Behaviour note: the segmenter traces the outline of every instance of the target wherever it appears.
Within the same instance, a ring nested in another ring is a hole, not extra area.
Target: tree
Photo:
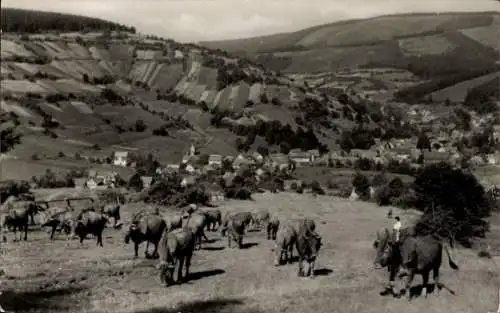
[[[454,168],[444,162],[425,167],[416,178],[414,184],[416,195],[416,206],[424,212],[418,225],[418,233],[436,233],[445,237],[454,237],[465,244],[471,238],[477,236],[484,236],[489,224],[485,220],[489,215],[492,208],[487,200],[484,189],[479,183],[473,174]]]
[[[128,188],[134,190],[138,192],[142,190],[143,188],[143,182],[139,173],[135,173],[130,179],[128,183]]]
[[[135,128],[136,132],[142,132],[146,130],[147,129],[147,125],[143,122],[145,121],[138,119],[135,123]]]
[[[354,187],[356,192],[360,197],[363,201],[369,199],[370,195],[370,182],[368,178],[364,175],[360,173],[357,173],[354,177],[352,183],[353,187]]]
[[[424,133],[421,133],[418,139],[416,147],[418,148],[416,149],[422,149],[420,150],[426,149],[430,151],[431,151],[431,145],[429,137]]]
[[[20,141],[21,136],[15,132],[14,127],[5,127],[7,128],[1,130],[0,135],[0,151],[1,153],[5,153],[13,149],[15,145],[20,144],[21,140]]]

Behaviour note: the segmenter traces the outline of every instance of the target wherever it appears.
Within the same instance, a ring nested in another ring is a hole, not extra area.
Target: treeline
[[[243,125],[236,125],[231,127],[231,131],[237,135],[246,137],[246,140],[239,140],[236,144],[239,151],[248,151],[253,144],[257,136],[263,137],[266,141],[268,145],[279,145],[281,153],[287,153],[292,149],[310,150],[317,149],[322,153],[328,152],[328,149],[326,145],[320,142],[312,128],[305,130],[299,126],[295,132],[289,124],[284,125],[279,121],[275,120],[267,122],[260,120],[253,126]],[[223,118],[225,117],[225,113],[215,112],[215,113],[211,120],[211,124],[217,127],[221,127]]]
[[[500,100],[500,77],[498,77],[486,83],[471,89],[467,93],[464,104],[469,108],[481,114],[492,113],[498,111],[498,107],[495,102]]]
[[[136,31],[135,27],[131,27],[124,25],[100,19],[76,15],[50,12],[9,8],[1,8],[1,27],[4,32],[35,33],[39,33],[47,31],[72,32],[79,32],[102,31],[108,30],[125,31],[135,33]]]

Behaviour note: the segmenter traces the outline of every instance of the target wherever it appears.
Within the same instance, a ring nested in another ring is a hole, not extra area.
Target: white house
[[[113,165],[125,167],[127,166],[128,158],[128,152],[124,151],[118,151],[114,153]]]
[[[211,165],[216,165],[220,166],[222,163],[222,156],[218,154],[213,154],[209,156],[208,164]]]

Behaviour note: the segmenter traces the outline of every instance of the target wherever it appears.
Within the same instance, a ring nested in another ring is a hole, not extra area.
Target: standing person
[[[400,217],[398,216],[396,216],[395,219],[395,221],[393,225],[393,231],[395,235],[395,241],[398,242],[399,242],[400,232],[402,225],[400,221]]]

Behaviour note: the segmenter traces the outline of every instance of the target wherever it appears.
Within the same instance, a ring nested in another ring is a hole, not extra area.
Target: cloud
[[[280,32],[296,31],[302,28],[345,19],[370,17],[378,15],[408,12],[465,11],[499,10],[498,1],[488,0],[371,0],[46,0],[42,1],[26,0],[3,0],[1,6],[78,14],[97,17],[135,26],[139,31],[171,38],[182,41],[217,40],[223,39],[255,36]]]

